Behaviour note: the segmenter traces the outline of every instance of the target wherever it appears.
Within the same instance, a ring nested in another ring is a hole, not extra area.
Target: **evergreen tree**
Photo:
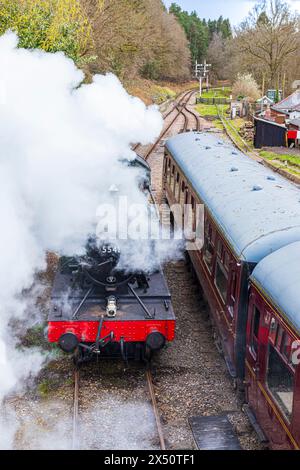
[[[216,34],[220,35],[225,40],[232,37],[232,32],[229,19],[224,19],[221,15],[218,20],[212,20],[200,19],[197,13],[194,11],[190,13],[182,10],[180,6],[173,2],[169,10],[174,15],[175,15],[185,31],[189,43],[193,62],[197,61],[201,61],[206,57],[209,46]]]

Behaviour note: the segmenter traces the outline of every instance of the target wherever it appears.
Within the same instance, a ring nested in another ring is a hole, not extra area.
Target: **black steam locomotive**
[[[76,361],[82,361],[95,356],[114,357],[119,354],[126,360],[133,358],[149,360],[153,352],[162,349],[166,342],[175,339],[175,318],[170,295],[164,275],[161,269],[149,275],[141,271],[129,273],[118,268],[120,253],[116,247],[104,244],[100,247],[92,237],[88,242],[85,255],[71,258],[61,257],[52,292],[52,302],[48,320],[48,340],[52,343],[57,343],[64,352],[74,354]],[[142,189],[151,192],[148,178],[143,181]],[[133,164],[141,166],[149,170],[146,163],[137,159]]]

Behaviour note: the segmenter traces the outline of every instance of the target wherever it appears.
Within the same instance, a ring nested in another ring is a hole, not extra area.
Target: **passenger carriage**
[[[279,250],[262,260],[255,269],[251,277],[247,329],[246,370],[246,395],[249,405],[273,449],[300,449],[300,242],[296,242]]]
[[[230,372],[246,395],[245,410],[261,438],[267,441],[272,449],[300,449],[300,192],[298,188],[237,151],[231,144],[225,143],[212,134],[189,133],[179,135],[169,140],[166,145],[164,168],[164,179],[168,204],[190,205],[195,219],[197,203],[204,205],[204,237],[202,249],[189,252],[192,263],[210,306],[212,321],[218,336]]]
[[[191,204],[196,214],[196,204],[203,204],[205,208],[204,213],[204,245],[202,250],[192,251],[189,254],[195,270],[210,306],[213,322],[231,374],[242,386],[245,370],[246,326],[247,321],[249,277],[257,264],[273,252],[300,239],[300,192],[294,185],[237,151],[234,146],[209,133],[188,133],[175,136],[166,143],[164,174],[167,200],[170,205],[177,203],[182,205]]]

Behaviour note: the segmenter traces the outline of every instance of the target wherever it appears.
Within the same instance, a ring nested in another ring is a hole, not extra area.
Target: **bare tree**
[[[154,42],[153,55],[158,64],[158,71],[161,78],[179,81],[184,80],[189,78],[191,73],[191,57],[187,39],[184,31],[182,27],[178,22],[174,15],[168,13],[162,6],[161,0],[147,0],[147,3],[153,27],[156,31],[156,39]]]
[[[125,74],[129,77],[135,75],[137,70],[142,66],[144,58],[146,55],[146,44],[148,39],[149,31],[144,7],[140,2],[133,0],[104,0],[102,9],[96,11],[94,7],[95,0],[80,0],[84,5],[87,12],[93,25],[93,30],[96,60],[90,67],[92,72],[101,72],[112,71],[122,78]]]
[[[207,54],[207,58],[208,62],[212,64],[212,73],[215,78],[221,80],[228,78],[228,64],[231,60],[230,53],[230,47],[231,40],[225,38],[219,33],[214,33],[213,37],[209,45]]]
[[[96,0],[80,0],[86,11],[93,26],[95,62],[90,65],[90,72],[102,72],[111,71],[115,73],[122,79],[129,80],[141,74],[149,78],[159,79],[166,78],[182,80],[190,76],[190,56],[187,39],[183,30],[175,17],[167,12],[161,0],[103,0],[102,8],[95,9]]]
[[[292,13],[288,5],[281,0],[262,0],[254,6],[254,9],[236,32],[239,50],[243,57],[244,61],[255,63],[256,68],[262,68],[268,79],[271,86],[277,86],[279,77],[291,56],[296,52],[299,46],[299,36],[298,23],[299,19],[297,13]]]

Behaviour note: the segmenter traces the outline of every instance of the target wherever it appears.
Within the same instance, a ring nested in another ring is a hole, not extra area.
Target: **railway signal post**
[[[209,70],[212,65],[213,64],[207,64],[206,59],[203,64],[198,64],[197,60],[195,66],[195,75],[199,80],[199,84],[200,98],[202,95],[202,88],[203,90],[202,84],[203,78],[206,78],[206,82],[207,90],[209,87]]]

